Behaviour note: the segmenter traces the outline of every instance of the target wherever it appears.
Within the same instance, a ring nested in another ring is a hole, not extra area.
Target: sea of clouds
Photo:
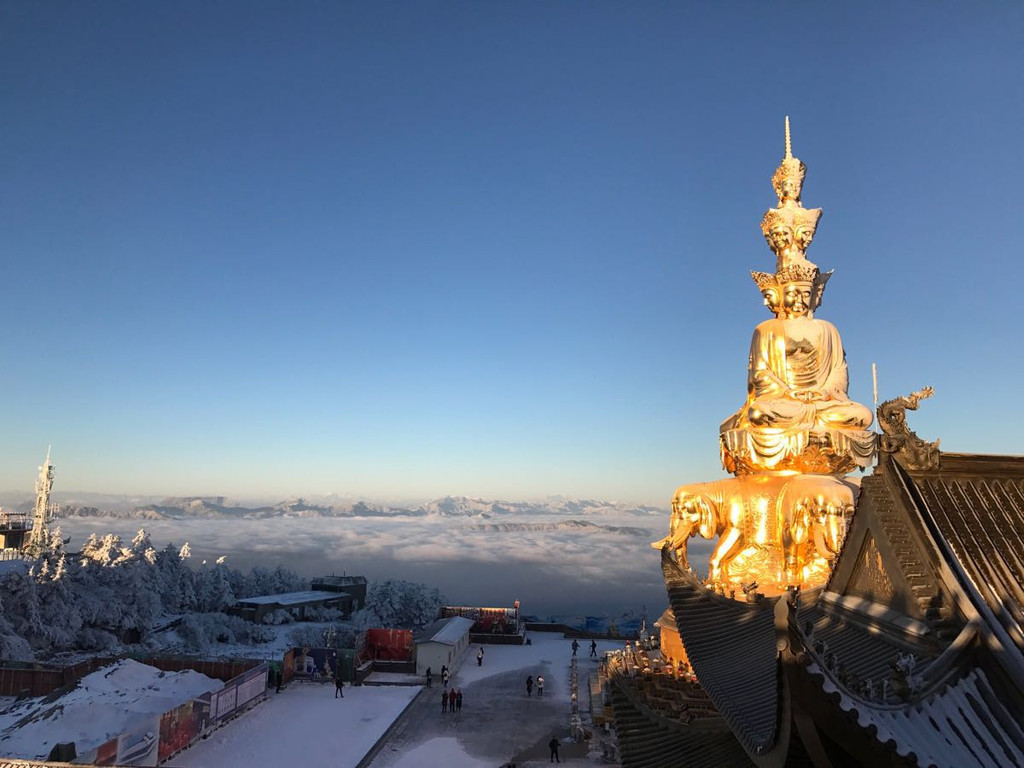
[[[156,546],[190,544],[195,567],[224,555],[233,567],[245,569],[258,565],[273,567],[279,564],[310,577],[331,574],[365,575],[368,580],[403,579],[438,587],[452,604],[507,606],[520,599],[524,614],[546,617],[617,616],[629,613],[657,618],[667,605],[658,552],[649,545],[668,533],[669,511],[650,510],[627,513],[612,507],[587,514],[585,520],[554,514],[503,515],[499,520],[436,516],[418,517],[306,518],[142,520],[134,519],[74,517],[57,520],[65,537],[71,537],[68,549],[77,550],[90,534],[115,533],[128,540],[144,526]],[[697,563],[706,558],[710,543],[697,540],[691,546],[691,560]]]

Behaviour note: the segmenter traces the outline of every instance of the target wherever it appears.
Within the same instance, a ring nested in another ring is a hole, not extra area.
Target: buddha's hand
[[[819,390],[803,389],[796,390],[792,390],[791,395],[793,398],[805,403],[815,402],[824,399],[824,395]]]

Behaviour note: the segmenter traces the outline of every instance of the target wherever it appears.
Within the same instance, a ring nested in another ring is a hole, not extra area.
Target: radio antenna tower
[[[49,446],[44,464],[39,467],[39,473],[36,483],[36,490],[37,494],[32,527],[28,547],[29,553],[38,554],[48,548],[49,538],[48,524],[52,518],[52,508],[50,502],[50,494],[52,489],[54,477],[54,467],[50,459],[50,448]]]

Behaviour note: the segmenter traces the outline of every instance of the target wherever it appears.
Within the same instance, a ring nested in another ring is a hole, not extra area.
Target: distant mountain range
[[[229,504],[224,496],[198,496],[194,497],[175,497],[135,504],[117,503],[103,503],[98,499],[67,501],[59,504],[58,517],[87,517],[155,520],[168,519],[218,519],[313,518],[428,517],[485,519],[539,515],[556,515],[570,517],[613,514],[643,517],[664,515],[668,510],[655,507],[594,500],[577,500],[559,499],[537,502],[512,502],[450,496],[413,506],[397,506],[360,500],[333,504],[314,503],[303,498],[292,498],[267,506],[245,506]],[[31,501],[20,501],[10,506],[31,508]],[[612,532],[629,533],[634,529],[622,528]],[[591,525],[580,521],[565,521],[580,525]],[[496,526],[495,530],[513,530]]]
[[[588,521],[571,519],[554,523],[501,522],[462,526],[460,530],[502,533],[571,531],[582,533],[596,533],[600,532],[631,536],[650,537],[650,529],[625,526],[612,526],[596,524]]]

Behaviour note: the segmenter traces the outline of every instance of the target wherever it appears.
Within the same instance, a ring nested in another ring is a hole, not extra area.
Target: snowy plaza
[[[600,729],[592,729],[591,744],[571,742],[570,671],[573,642],[560,633],[530,632],[526,645],[485,645],[483,664],[477,664],[478,645],[471,646],[462,657],[448,686],[463,692],[464,706],[458,713],[442,713],[439,700],[443,688],[436,673],[429,688],[419,676],[373,672],[368,685],[346,686],[340,699],[331,683],[296,679],[277,693],[269,688],[265,699],[161,764],[181,768],[245,765],[254,768],[290,765],[391,768],[496,766],[512,762],[519,766],[548,761],[547,742],[556,735],[562,743],[561,758],[581,765],[600,764]],[[143,713],[157,713],[224,684],[194,672],[164,673],[128,659],[84,677],[78,687],[60,697],[45,697],[12,704],[0,719],[0,745],[9,756],[40,759],[56,743],[76,741],[82,753],[121,733],[139,731],[143,741],[147,733],[138,724]],[[589,643],[582,644],[577,654],[581,711],[589,711],[588,678],[605,652],[622,647],[618,642],[597,641],[598,657],[589,656]],[[543,696],[526,694],[525,679],[542,675],[547,682]]]
[[[515,762],[518,767],[548,761],[547,742],[556,733],[563,741],[562,758],[583,765],[602,763],[587,756],[586,746],[569,743],[570,706],[569,675],[572,642],[560,634],[531,632],[531,645],[486,645],[484,663],[477,667],[473,645],[449,684],[464,693],[464,706],[459,714],[441,714],[439,699],[442,688],[435,676],[433,687],[416,686],[368,685],[344,688],[344,700],[334,698],[333,685],[295,682],[278,695],[270,691],[266,702],[220,729],[167,763],[183,768],[240,764],[258,768],[285,765],[356,766],[409,704],[409,708],[368,765],[374,768],[411,768],[437,766],[472,768]],[[543,698],[526,695],[525,678],[541,674],[548,682]],[[583,645],[578,653],[581,686],[597,665]],[[598,654],[621,647],[620,643],[598,641]],[[584,689],[581,694],[585,708],[589,695]]]

